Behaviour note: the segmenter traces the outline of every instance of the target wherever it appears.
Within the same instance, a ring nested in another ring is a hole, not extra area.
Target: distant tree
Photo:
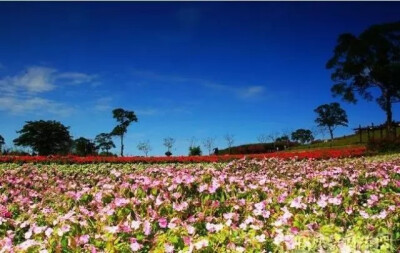
[[[375,99],[379,105],[386,113],[386,123],[388,131],[392,136],[393,129],[392,104],[400,101],[400,22],[396,22],[372,26],[360,34],[358,37],[352,34],[346,33],[340,35],[334,52],[334,56],[328,61],[326,67],[334,70],[331,76],[332,80],[336,82],[331,89],[333,95],[339,95],[346,101],[356,103],[355,92],[362,96],[364,99],[371,100],[373,99],[370,89],[377,88],[381,94]]]
[[[102,152],[106,152],[106,154],[109,154],[109,150],[112,148],[115,148],[115,145],[113,141],[112,142],[111,134],[107,133],[99,133],[95,138],[96,148],[101,150]]]
[[[329,104],[325,104],[318,107],[314,110],[318,115],[318,116],[315,121],[318,125],[319,127],[323,127],[327,128],[330,134],[331,140],[333,140],[333,130],[338,126],[347,126],[348,121],[346,112],[341,108],[339,103],[331,103]]]
[[[69,127],[65,126],[59,122],[55,121],[47,121],[42,120],[38,121],[27,121],[21,130],[17,131],[20,135],[19,137],[13,140],[14,144],[18,146],[31,147],[34,152],[40,155],[61,154],[66,154],[69,152],[73,142],[69,132]]]
[[[4,138],[0,135],[0,155],[2,152],[2,147],[5,143],[5,142]]]
[[[311,130],[305,129],[297,129],[296,131],[292,132],[291,137],[291,139],[295,141],[299,141],[300,143],[305,144],[305,143],[313,141],[314,139],[313,135]]]
[[[74,140],[73,146],[73,150],[76,155],[82,156],[93,155],[97,154],[97,149],[95,143],[90,140],[83,137],[77,138],[79,139]]]
[[[231,153],[231,148],[234,142],[234,135],[232,134],[226,134],[224,137],[224,138],[226,141],[228,146],[229,152],[230,155]],[[215,149],[214,152],[215,154]]]
[[[132,111],[127,111],[121,108],[117,108],[112,111],[113,115],[113,119],[114,118],[120,123],[112,130],[111,135],[116,136],[120,136],[121,142],[121,150],[120,155],[123,156],[124,147],[123,140],[124,134],[128,133],[127,132],[127,129],[132,122],[137,122],[138,120],[134,112]]]
[[[277,142],[289,142],[290,140],[289,136],[287,135],[282,135],[282,136],[277,138],[276,141]]]
[[[164,142],[163,145],[167,148],[167,152],[165,153],[167,156],[171,156],[172,154],[171,150],[175,142],[175,139],[171,137],[166,137],[168,138],[164,138]]]
[[[260,143],[267,143],[268,141],[268,137],[266,135],[262,134],[261,134],[257,137],[257,141]]]
[[[190,147],[189,148],[189,156],[201,156],[202,154],[202,152],[200,146],[192,146]]]
[[[203,145],[208,151],[208,153],[210,156],[213,149],[215,138],[207,137],[209,138],[204,139],[203,141]]]
[[[142,151],[145,155],[147,158],[149,151],[153,150],[152,149],[148,140],[147,141],[139,142],[137,146],[138,150]]]

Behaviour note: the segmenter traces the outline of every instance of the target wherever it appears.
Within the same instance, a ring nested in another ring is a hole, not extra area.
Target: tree
[[[338,126],[347,126],[348,121],[346,112],[340,107],[340,104],[335,102],[336,103],[333,103],[321,105],[314,110],[318,115],[318,116],[315,121],[318,125],[320,127],[324,127],[328,129],[331,137],[331,140],[333,140],[333,130]]]
[[[97,149],[95,143],[90,140],[83,137],[77,138],[79,139],[74,140],[73,149],[74,149],[74,153],[80,156],[84,156],[97,154]]]
[[[226,134],[224,137],[225,141],[226,140],[229,150],[229,154],[231,154],[231,148],[234,142],[234,135],[232,134]],[[215,151],[214,152],[215,154]]]
[[[189,156],[201,156],[202,154],[202,152],[200,146],[192,146],[190,147],[189,148]]]
[[[257,141],[260,143],[267,143],[268,141],[268,137],[266,135],[262,134],[261,134],[257,137]]]
[[[42,120],[38,121],[27,121],[21,130],[17,131],[20,135],[19,137],[13,140],[14,144],[18,146],[31,147],[34,152],[40,155],[62,154],[66,154],[69,152],[73,142],[69,132],[69,127],[65,126],[59,122],[55,121],[47,121]]]
[[[115,148],[115,145],[113,141],[112,142],[111,134],[107,133],[99,133],[95,138],[96,148],[102,150],[102,152],[106,152],[106,154],[109,154],[109,150],[112,148]]]
[[[299,141],[300,143],[305,144],[305,143],[313,141],[314,139],[313,135],[311,130],[305,129],[297,129],[297,130],[291,133],[291,139],[295,141]]]
[[[289,142],[290,140],[289,136],[285,134],[286,135],[282,135],[282,136],[277,138],[276,141],[277,142]]]
[[[209,138],[204,139],[203,141],[203,145],[208,151],[208,153],[210,156],[213,149],[214,143],[215,138],[207,137]]]
[[[171,150],[175,142],[175,139],[171,137],[166,137],[168,138],[164,138],[164,142],[163,145],[167,148],[167,152],[165,154],[168,156],[172,155]]]
[[[153,150],[152,149],[148,140],[147,141],[141,142],[139,142],[137,146],[138,150],[143,151],[141,152],[145,152],[144,153],[147,158],[149,151]]]
[[[113,115],[113,119],[114,118],[121,124],[119,124],[112,130],[111,135],[116,136],[120,136],[121,142],[121,150],[120,155],[123,156],[124,146],[123,142],[124,134],[127,133],[127,129],[132,122],[137,122],[138,120],[134,112],[132,111],[125,111],[125,110],[121,108],[117,108],[112,111]]]
[[[346,33],[340,35],[332,57],[327,63],[326,67],[333,70],[331,77],[335,83],[331,89],[334,96],[339,95],[346,101],[356,103],[355,92],[368,100],[374,99],[371,93],[371,88],[378,88],[380,95],[375,99],[386,114],[386,125],[389,133],[392,135],[393,129],[392,104],[400,101],[400,22],[396,22],[372,26],[360,34],[358,37],[352,34]]]
[[[5,142],[4,138],[0,135],[0,155],[2,152],[2,147],[5,143]]]

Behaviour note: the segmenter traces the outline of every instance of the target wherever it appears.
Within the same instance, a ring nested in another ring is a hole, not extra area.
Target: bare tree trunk
[[[123,135],[121,135],[121,153],[120,154],[122,158],[123,156],[123,152],[124,148],[123,141]]]
[[[392,119],[392,105],[390,100],[390,96],[388,95],[386,95],[385,102],[385,108],[387,119],[386,123],[387,131],[387,135],[390,139],[394,137]]]
[[[332,146],[333,138],[333,131],[331,127],[328,127],[331,139],[330,146]]]

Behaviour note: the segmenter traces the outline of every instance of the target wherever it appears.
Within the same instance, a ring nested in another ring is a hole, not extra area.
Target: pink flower
[[[170,244],[166,244],[164,245],[165,251],[167,253],[173,253],[174,251],[174,246]]]
[[[79,238],[79,243],[82,244],[87,244],[89,241],[90,236],[88,235],[81,235]]]
[[[133,252],[139,251],[143,246],[136,241],[136,239],[132,238],[131,240],[130,247]]]
[[[160,218],[158,221],[160,227],[162,228],[166,228],[168,224],[167,219],[165,218]]]
[[[143,231],[145,235],[150,235],[151,233],[151,225],[149,221],[145,221],[143,225]]]

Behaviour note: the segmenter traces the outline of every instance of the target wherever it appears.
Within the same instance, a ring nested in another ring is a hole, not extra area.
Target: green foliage
[[[346,112],[341,108],[339,103],[333,102],[335,103],[325,104],[321,105],[314,110],[318,115],[318,116],[315,121],[318,125],[320,127],[324,127],[328,129],[330,133],[331,139],[332,141],[333,137],[333,130],[338,126],[347,126],[348,121]]]
[[[107,133],[99,133],[95,138],[96,148],[101,150],[102,152],[109,153],[109,151],[111,148],[115,148],[115,145],[113,141],[112,142],[111,134]]]
[[[392,123],[392,104],[396,102],[400,101],[400,66],[399,62],[400,56],[400,22],[396,22],[372,26],[360,34],[358,37],[352,34],[346,33],[339,36],[337,45],[334,51],[334,55],[327,63],[326,67],[333,70],[331,77],[335,84],[331,87],[332,94],[341,96],[344,100],[355,103],[357,100],[354,92],[358,92],[364,99],[372,100],[371,88],[377,88],[380,92],[380,96],[376,98],[377,102],[386,113],[388,126]]]
[[[94,143],[90,140],[83,137],[77,138],[79,139],[74,140],[73,149],[73,153],[80,156],[94,155],[97,154],[97,149]]]
[[[295,141],[299,141],[300,143],[304,144],[308,142],[310,142],[314,140],[314,138],[312,134],[311,130],[305,129],[297,129],[296,131],[292,132],[291,137],[291,139]]]
[[[383,152],[381,153],[390,152],[399,152],[400,150],[400,138],[390,138],[376,139],[372,138],[367,144],[367,148],[369,151],[376,152]]]
[[[69,132],[69,127],[65,126],[59,122],[55,121],[47,121],[42,120],[38,121],[27,121],[26,123],[20,131],[16,131],[21,135],[18,138],[14,139],[14,144],[18,146],[30,147],[36,152],[40,155],[61,154],[66,154],[69,152],[72,145],[72,139]]]
[[[192,146],[194,147],[189,147],[189,156],[201,156],[202,154],[202,152],[200,146]]]
[[[289,142],[290,140],[288,135],[283,135],[283,136],[276,138],[275,142]]]

